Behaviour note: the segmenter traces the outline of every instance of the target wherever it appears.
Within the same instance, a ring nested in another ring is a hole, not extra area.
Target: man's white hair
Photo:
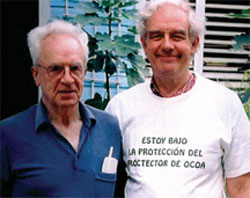
[[[40,52],[41,42],[50,34],[65,33],[73,36],[78,40],[81,45],[83,49],[84,66],[86,67],[86,66],[88,59],[88,55],[89,51],[88,46],[88,37],[86,33],[81,29],[80,25],[74,25],[71,23],[66,21],[60,20],[56,20],[54,21],[49,23],[45,25],[36,27],[28,33],[27,40],[28,45],[32,60],[34,65],[38,63],[40,56]]]
[[[153,0],[149,1],[145,1],[144,5],[141,5],[139,9],[139,22],[137,26],[140,36],[145,38],[146,40],[147,30],[147,22],[150,17],[157,11],[159,7],[166,3],[173,4],[179,7],[185,11],[188,15],[188,17],[190,28],[189,32],[190,36],[192,42],[194,42],[197,35],[201,40],[201,36],[204,34],[205,28],[205,19],[203,19],[195,13],[195,12],[190,6],[188,1],[186,0]]]

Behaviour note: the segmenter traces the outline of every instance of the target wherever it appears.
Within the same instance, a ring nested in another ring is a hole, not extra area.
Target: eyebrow
[[[172,32],[177,33],[178,33],[186,35],[187,34],[186,30],[176,30]]]
[[[152,31],[148,31],[148,34],[161,33],[163,31],[158,30],[154,30]]]
[[[69,64],[59,63],[52,63],[47,66],[82,66],[80,62],[74,62]]]
[[[177,33],[186,34],[187,33],[186,30],[174,30],[170,32]],[[152,30],[147,32],[149,33],[147,34],[161,33],[163,33],[163,31],[159,30]]]

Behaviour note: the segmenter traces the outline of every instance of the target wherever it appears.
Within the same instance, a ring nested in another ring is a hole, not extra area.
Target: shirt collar
[[[88,106],[84,104],[81,102],[79,102],[79,109],[81,116],[81,120],[82,118],[83,124],[84,124],[89,128],[93,126],[96,122],[96,119],[94,115],[88,107]]]
[[[194,73],[191,73],[192,76],[190,77],[188,81],[180,91],[176,92],[174,96],[170,96],[173,97],[178,96],[187,92],[194,86],[196,79],[196,77]],[[154,78],[154,76],[152,76],[150,84],[151,91],[156,95],[160,97],[167,98],[167,97],[163,95],[159,89],[157,84]]]
[[[154,76],[152,76],[150,84],[150,87],[153,93],[158,96],[160,97],[164,97],[163,96],[160,92],[160,90],[159,90],[154,78]]]
[[[37,104],[36,115],[35,121],[36,131],[38,131],[38,128],[43,125],[46,124],[51,124],[50,120],[49,120],[47,112],[45,107],[42,101],[41,101]]]
[[[41,127],[46,124],[51,125],[51,123],[48,117],[47,111],[45,106],[41,100],[37,105],[36,114],[35,123],[36,131],[38,132],[39,127]],[[94,115],[88,108],[88,107],[81,102],[79,102],[79,109],[81,117],[82,120],[84,125],[89,128],[93,126],[96,122],[96,119]]]

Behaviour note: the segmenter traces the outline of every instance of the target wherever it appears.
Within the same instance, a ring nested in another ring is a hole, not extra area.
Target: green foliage
[[[242,91],[241,90],[238,94],[244,106],[244,108],[246,112],[249,119],[250,121],[250,73],[249,66],[247,71],[246,70],[243,77],[242,82],[248,82],[248,84],[249,86]],[[235,38],[236,43],[237,44],[233,45],[233,49],[236,50],[250,50],[250,37],[249,32],[244,33],[246,34],[236,35]],[[249,18],[250,16],[250,9],[244,9],[246,10],[241,10],[241,14],[230,13],[229,16],[236,18]],[[249,63],[245,63],[247,64],[249,65]]]
[[[95,93],[95,95],[93,99],[89,99],[85,101],[85,103],[91,106],[93,106],[99,109],[104,110],[107,105],[108,101],[107,99],[102,99],[102,97],[99,93]]]
[[[116,72],[118,68],[124,68],[127,76],[129,87],[144,81],[144,75],[149,75],[149,71],[146,67],[146,62],[138,53],[141,48],[140,44],[136,41],[135,37],[137,33],[134,24],[137,12],[135,8],[137,1],[133,0],[128,1],[124,0],[79,0],[79,4],[75,7],[82,12],[74,18],[74,21],[80,24],[89,37],[89,48],[90,50],[88,66],[88,71],[94,71],[96,72],[105,71],[106,75],[106,79],[107,101],[111,99],[110,93],[109,80],[110,76]],[[107,27],[107,32],[100,32],[96,31],[93,36],[87,30],[86,25],[94,25],[97,30],[100,25]],[[121,37],[114,29],[114,26],[118,26],[119,23],[122,27],[122,33]],[[100,98],[96,95],[94,99],[100,102]]]
[[[240,35],[236,35],[235,38],[236,43],[237,44],[233,45],[233,50],[249,50],[250,48],[250,37],[249,32],[247,32],[245,33]],[[228,15],[234,18],[249,18],[250,16],[250,9],[244,9],[246,10],[241,10],[241,14],[231,13]]]
[[[247,99],[249,100],[245,103],[244,104],[244,108],[247,114],[249,121],[250,119],[250,98]]]
[[[246,112],[249,119],[250,121],[250,71],[246,71],[244,74],[244,76],[242,80],[242,82],[248,82],[248,84],[249,86],[242,91],[238,92],[240,93],[238,94],[244,106],[244,108]]]
[[[249,9],[241,10],[241,14],[230,13],[229,16],[236,18],[246,18],[250,17],[250,7]]]
[[[236,43],[237,44],[233,45],[233,49],[236,50],[245,50],[243,49],[250,50],[246,47],[250,46],[250,35],[248,34],[242,34],[240,35],[236,35],[235,37]]]

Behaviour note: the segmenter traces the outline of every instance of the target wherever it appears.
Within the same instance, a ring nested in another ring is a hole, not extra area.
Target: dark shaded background
[[[38,0],[0,0],[1,16],[1,52],[1,67],[0,97],[1,101],[0,118],[1,120],[24,110],[38,101],[38,89],[35,85],[30,70],[32,63],[26,43],[26,38],[27,34],[30,30],[38,25]]]

